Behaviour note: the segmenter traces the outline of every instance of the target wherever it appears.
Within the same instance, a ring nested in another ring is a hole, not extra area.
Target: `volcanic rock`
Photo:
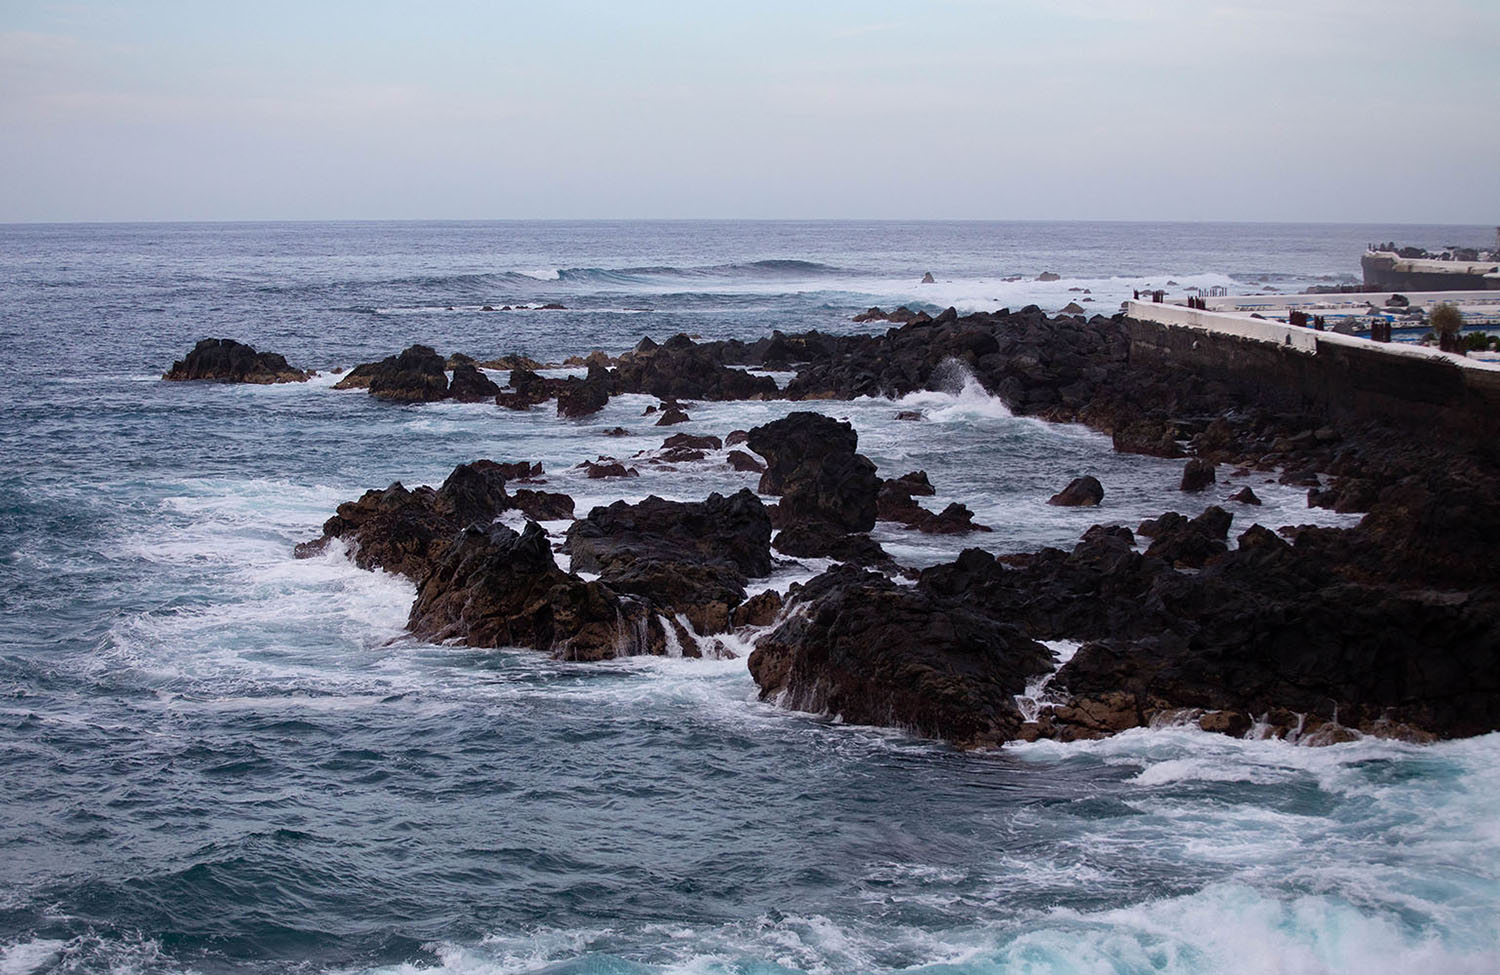
[[[1104,493],[1102,485],[1094,476],[1085,475],[1074,479],[1061,491],[1050,498],[1047,504],[1059,506],[1097,506],[1102,500]]]
[[[1198,458],[1191,458],[1185,466],[1180,485],[1180,490],[1184,492],[1200,492],[1216,482],[1216,473],[1214,465]]]
[[[204,339],[199,341],[183,360],[175,361],[170,369],[163,375],[163,379],[175,381],[196,380],[229,383],[269,384],[307,381],[309,374],[288,365],[284,357],[275,353],[265,352],[257,353],[254,348],[230,339]]]
[[[852,425],[811,412],[795,412],[784,418],[752,429],[746,445],[767,460],[767,469],[760,482],[760,493],[783,496],[782,510],[792,512],[797,521],[808,523],[823,522],[850,532],[866,532],[874,527],[880,483],[873,463],[855,452],[858,440]]]
[[[794,612],[770,634],[758,641],[748,663],[763,700],[774,700],[791,709],[835,715],[850,723],[893,725],[965,747],[996,745],[1016,737],[1022,721],[1015,699],[1029,679],[1051,667],[1052,653],[1016,628],[920,590],[894,584],[884,576],[841,565],[811,581],[791,598]]]
[[[449,393],[452,398],[460,402],[478,402],[492,399],[501,391],[499,386],[481,372],[471,363],[459,363],[453,367]]]

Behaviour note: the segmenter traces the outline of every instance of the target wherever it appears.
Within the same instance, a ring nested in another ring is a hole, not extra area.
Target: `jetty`
[[[1387,308],[1392,293],[1219,296],[1187,301],[1125,301],[1123,310],[1129,333],[1129,354],[1133,367],[1188,367],[1262,401],[1274,401],[1286,407],[1318,409],[1330,417],[1467,431],[1478,437],[1500,435],[1500,356],[1489,354],[1465,355],[1411,342],[1373,341],[1368,335],[1292,323],[1294,313],[1310,322],[1317,316],[1339,325],[1338,316],[1370,318],[1370,307],[1381,315],[1450,302],[1471,311],[1475,321],[1485,314],[1500,317],[1500,292],[1421,292],[1402,296],[1409,304]]]

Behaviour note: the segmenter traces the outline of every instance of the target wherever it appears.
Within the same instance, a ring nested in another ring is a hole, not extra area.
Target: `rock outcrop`
[[[757,376],[725,364],[720,358],[721,347],[695,343],[685,335],[678,335],[659,345],[646,338],[631,352],[621,356],[613,373],[615,393],[644,393],[669,401],[678,399],[711,401],[769,399],[779,395],[775,381],[769,377]]]
[[[321,538],[296,547],[299,558],[319,554],[334,537],[346,541],[356,564],[365,569],[383,569],[406,576],[421,585],[453,536],[471,524],[487,525],[511,505],[506,489],[508,467],[485,459],[457,466],[437,490],[424,485],[412,490],[397,482],[384,489],[368,491],[357,500],[343,503],[324,524]]]
[[[1098,479],[1090,475],[1086,475],[1074,479],[1061,491],[1051,497],[1048,501],[1048,505],[1073,507],[1082,506],[1096,506],[1103,500],[1104,490]]]
[[[339,389],[366,388],[372,396],[394,402],[429,402],[449,398],[448,380],[445,372],[446,360],[431,348],[423,345],[413,345],[398,355],[388,357],[376,363],[361,364],[350,371],[334,388]]]
[[[960,601],[897,585],[881,575],[842,565],[814,579],[792,597],[789,618],[758,643],[748,662],[762,698],[799,710],[831,714],[853,723],[892,725],[967,747],[999,744],[1019,736],[1023,720],[1015,699],[1030,679],[1052,667],[1052,653],[1015,627],[971,610]]]
[[[570,527],[565,544],[575,572],[597,573],[613,590],[638,596],[647,601],[655,612],[686,617],[698,635],[720,634],[729,628],[731,610],[744,600],[747,579],[770,574],[771,521],[764,506],[752,492],[743,490],[728,497],[715,493],[703,502],[673,502],[653,496],[633,505],[622,501],[596,509]]]
[[[284,357],[276,353],[258,352],[251,346],[229,339],[209,339],[200,340],[183,360],[177,360],[163,376],[166,381],[207,381],[225,383],[269,384],[306,381],[310,374],[289,365]]]
[[[524,647],[543,651],[562,659],[591,661],[649,652],[646,603],[621,596],[605,586],[562,571],[556,564],[545,532],[532,521],[521,534],[501,524],[467,528],[450,542],[419,589],[407,626],[414,636],[433,642],[456,642],[479,647]]]

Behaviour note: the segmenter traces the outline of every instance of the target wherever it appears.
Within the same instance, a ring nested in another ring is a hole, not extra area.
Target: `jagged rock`
[[[1228,552],[1227,535],[1233,516],[1220,506],[1211,506],[1196,518],[1189,520],[1175,512],[1169,512],[1152,522],[1143,523],[1138,530],[1141,534],[1151,536],[1153,540],[1146,553],[1150,557],[1159,558],[1173,565],[1196,568],[1202,567],[1211,559]]]
[[[419,590],[407,627],[417,637],[434,642],[457,642],[476,647],[525,647],[544,651],[566,660],[597,660],[652,651],[646,640],[647,608],[643,601],[621,596],[597,582],[588,583],[557,568],[545,533],[532,521],[521,535],[501,524],[469,528],[454,539]]]
[[[526,367],[518,367],[511,370],[508,384],[510,389],[499,392],[495,398],[497,405],[514,410],[526,410],[550,399],[557,395],[557,387],[561,385],[558,381],[545,379]]]
[[[1087,475],[1073,479],[1062,491],[1050,497],[1048,504],[1059,506],[1097,506],[1102,500],[1104,493],[1102,485],[1094,476]]]
[[[801,558],[829,558],[863,567],[893,565],[892,561],[886,550],[864,533],[845,533],[824,523],[809,524],[794,524],[782,529],[772,541],[772,546],[778,551],[790,556]]]
[[[765,466],[748,453],[738,450],[730,450],[727,456],[727,461],[731,468],[737,471],[761,473],[765,471]]]
[[[559,416],[575,418],[591,415],[603,409],[610,399],[611,380],[609,372],[597,364],[589,364],[587,377],[583,379],[569,378],[557,390],[557,412]]]
[[[913,526],[919,531],[930,534],[965,534],[973,532],[991,532],[992,528],[973,522],[973,513],[963,504],[955,502],[949,504],[940,512],[929,516]]]
[[[865,532],[874,527],[880,483],[873,463],[855,452],[858,440],[852,425],[814,413],[795,412],[782,419],[751,429],[747,446],[767,460],[767,469],[759,485],[760,493],[783,496],[782,510],[793,512],[797,520],[807,523],[824,522],[850,532]]]
[[[333,537],[348,542],[354,563],[364,569],[385,569],[422,583],[454,534],[470,524],[488,524],[511,504],[506,491],[505,465],[482,460],[457,466],[437,491],[425,485],[410,491],[397,482],[382,490],[369,490],[356,501],[344,502],[324,525],[322,538],[297,546],[300,558],[320,553]]]
[[[458,363],[453,368],[449,391],[451,397],[460,402],[478,402],[492,399],[500,393],[500,387],[482,373],[471,363]]]
[[[574,517],[574,501],[568,494],[525,489],[518,489],[511,494],[511,507],[522,511],[528,518],[538,521],[545,521],[571,519]]]
[[[774,700],[791,709],[833,714],[850,723],[893,725],[965,747],[996,745],[1017,737],[1022,720],[1014,699],[1030,678],[1051,668],[1051,652],[1013,627],[917,589],[898,586],[881,575],[842,565],[812,580],[790,598],[795,611],[770,634],[758,641],[748,663],[763,700]]]
[[[268,352],[257,353],[253,347],[230,339],[204,339],[199,341],[183,360],[177,360],[163,376],[164,380],[179,381],[197,380],[225,383],[269,384],[306,381],[309,377],[308,373],[290,366],[282,355]]]
[[[658,426],[669,426],[691,421],[688,413],[679,407],[671,406],[663,410],[655,425]]]
[[[893,483],[903,486],[911,496],[933,496],[936,492],[926,472],[921,470],[909,472],[895,479]]]
[[[653,343],[647,348],[645,340],[631,352],[621,356],[614,372],[615,392],[620,393],[646,393],[668,401],[676,399],[721,401],[776,398],[779,394],[775,381],[767,376],[755,376],[721,362],[716,348],[695,343],[685,335],[678,335],[660,345]]]
[[[684,614],[700,636],[727,631],[730,611],[743,600],[746,578],[769,575],[771,567],[770,547],[771,523],[762,503],[751,491],[743,490],[728,497],[715,493],[703,502],[674,502],[651,496],[635,504],[620,502],[594,509],[570,528],[564,548],[572,555],[574,571],[598,573],[614,590],[647,598],[657,611]]]
[[[1191,458],[1185,466],[1180,485],[1180,490],[1184,492],[1197,492],[1205,489],[1216,482],[1216,473],[1214,465],[1198,458]]]
[[[732,614],[732,620],[735,627],[749,626],[754,627],[762,627],[773,624],[783,608],[783,600],[780,594],[774,590],[767,590],[747,599],[735,608]]]
[[[398,355],[388,357],[376,363],[365,363],[354,368],[336,385],[336,389],[365,388],[375,397],[395,402],[425,402],[445,399],[449,396],[448,381],[445,371],[446,360],[429,347],[422,345],[413,345]]]

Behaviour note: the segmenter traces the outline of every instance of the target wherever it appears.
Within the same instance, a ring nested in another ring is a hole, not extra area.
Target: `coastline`
[[[391,488],[342,507],[307,556],[343,535],[367,568],[392,568],[418,583],[413,632],[476,646],[528,645],[573,660],[643,653],[725,656],[728,642],[756,646],[749,663],[764,698],[862,723],[890,724],[971,747],[1039,737],[1096,737],[1132,727],[1191,721],[1206,729],[1332,742],[1363,734],[1425,739],[1486,733],[1500,725],[1500,689],[1489,649],[1495,644],[1492,540],[1498,529],[1485,498],[1497,486],[1490,403],[1420,377],[1427,364],[1386,356],[1368,392],[1348,386],[1348,357],[1316,357],[1227,335],[1212,337],[1122,317],[1047,317],[1033,307],[1014,313],[924,316],[878,336],[783,335],[697,344],[683,335],[615,357],[591,354],[586,376],[545,380],[523,366],[511,371],[506,392],[461,360],[408,352],[349,376],[375,375],[370,394],[399,401],[448,398],[444,369],[484,386],[471,398],[586,417],[618,394],[649,393],[662,401],[659,424],[687,420],[692,401],[784,398],[817,404],[873,394],[894,398],[921,390],[941,370],[958,370],[1017,413],[1086,424],[1113,436],[1116,451],[1189,458],[1189,469],[1267,472],[1310,487],[1309,504],[1370,514],[1350,530],[1249,525],[1230,546],[1231,513],[1215,507],[1194,520],[1169,512],[1135,529],[1094,526],[1073,551],[992,557],[978,550],[918,574],[898,564],[867,536],[879,515],[927,532],[980,537],[967,509],[930,513],[856,452],[857,439],[832,447],[831,432],[795,433],[783,444],[765,427],[727,437],[748,470],[763,470],[760,498],[805,492],[768,507],[746,491],[738,518],[760,519],[759,541],[731,523],[702,555],[682,555],[684,532],[702,533],[706,510],[616,504],[620,528],[596,507],[553,545],[527,521],[536,566],[515,575],[517,534],[506,527],[459,556],[444,554],[456,532],[547,496],[567,501],[538,518],[568,517],[572,499],[530,490],[507,497],[508,468],[460,489],[480,465],[461,465],[437,493]],[[768,574],[776,556],[827,558],[850,565],[741,607],[747,579]],[[1051,671],[1034,639],[1083,641],[1084,648],[1048,679],[1049,700],[1023,723],[1013,701],[1031,680]],[[718,437],[667,438],[653,463],[692,464],[725,447]],[[806,628],[806,617],[831,612],[844,622],[874,613],[855,637]],[[945,651],[929,629],[937,618],[979,627]],[[911,697],[888,675],[921,672],[938,682]],[[381,551],[416,529],[423,540],[418,558]],[[794,371],[785,388],[747,376],[743,368]],[[602,458],[589,477],[632,476],[627,464]],[[717,559],[736,540],[757,551],[726,567]],[[457,598],[465,609],[434,624],[433,608]],[[553,548],[593,576],[554,567]],[[1234,677],[1202,667],[1228,653]],[[841,639],[866,648],[853,658],[838,657]],[[579,528],[596,539],[584,563]],[[993,644],[975,664],[973,640]],[[1269,613],[1283,620],[1269,630],[1257,622]],[[495,604],[473,609],[480,590]],[[1089,595],[1081,609],[1069,592]]]

